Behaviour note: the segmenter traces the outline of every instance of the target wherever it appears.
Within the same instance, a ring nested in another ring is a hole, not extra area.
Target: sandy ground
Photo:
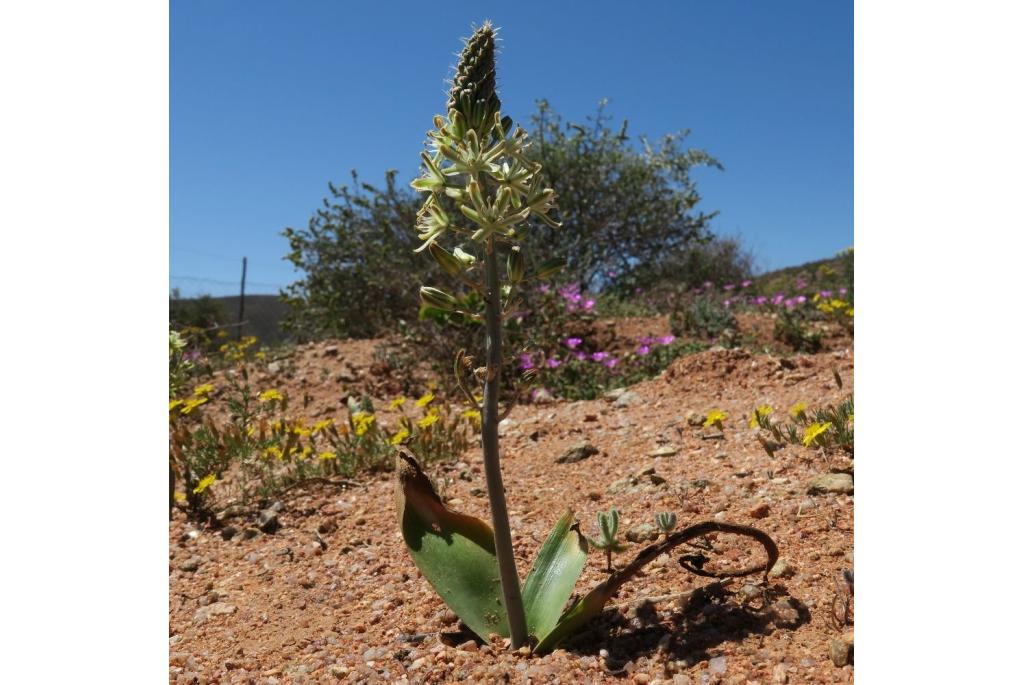
[[[851,460],[789,445],[770,459],[746,424],[754,407],[767,402],[781,412],[799,400],[813,407],[838,402],[853,390],[852,340],[839,336],[820,354],[781,356],[718,348],[677,360],[661,377],[633,386],[625,398],[518,406],[502,426],[502,462],[520,577],[525,576],[541,543],[565,507],[573,509],[587,535],[596,535],[596,512],[616,506],[622,514],[622,532],[650,523],[658,511],[676,511],[680,526],[711,518],[758,526],[774,537],[784,561],[766,592],[753,576],[722,587],[689,574],[666,554],[622,590],[615,606],[574,640],[545,658],[478,643],[465,633],[412,563],[398,534],[391,473],[363,476],[359,486],[344,490],[326,485],[294,492],[282,500],[281,527],[275,534],[258,533],[254,520],[232,519],[238,534],[196,526],[177,512],[169,526],[169,683],[439,683],[443,682],[588,683],[852,683],[853,665],[836,666],[829,652],[842,637],[852,641],[852,625],[837,627],[831,619],[836,598],[846,599],[842,571],[853,568],[853,494],[808,494],[808,481],[822,473],[853,469]],[[300,349],[288,367],[255,379],[298,395],[310,393],[309,415],[343,417],[343,395],[364,388],[389,390],[374,377],[372,340],[316,344]],[[455,461],[428,466],[450,507],[488,520],[481,455],[474,448]],[[763,553],[744,541],[721,536],[714,541],[721,567],[746,565]],[[723,440],[706,439],[714,430],[688,425],[687,414],[716,408],[728,413]],[[604,555],[593,551],[577,588],[584,593],[604,578]],[[599,453],[576,463],[556,464],[558,456],[584,441],[596,447]],[[650,604],[639,599],[677,594],[706,585],[706,593]],[[640,542],[614,560],[624,565],[642,546]],[[658,321],[635,327],[645,333],[668,324]],[[844,388],[836,387],[832,369],[839,373]]]

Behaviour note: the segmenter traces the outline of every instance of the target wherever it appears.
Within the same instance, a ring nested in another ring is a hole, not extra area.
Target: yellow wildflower
[[[259,400],[262,402],[268,402],[276,400],[283,400],[283,396],[278,390],[274,389],[268,389],[259,394]]]
[[[183,502],[187,500],[187,495],[186,497],[185,493],[179,492],[175,492],[174,495],[175,500],[179,502]]]
[[[259,360],[262,360],[266,358],[266,352],[262,351],[255,353],[255,358]]]
[[[214,391],[214,386],[211,384],[203,384],[196,387],[193,392],[194,396],[206,395]]]
[[[306,458],[312,454],[312,449],[308,446],[304,446],[298,456],[301,458]]]
[[[199,481],[199,482],[193,491],[196,494],[202,493],[204,491],[211,485],[216,481],[216,474],[210,474]]]
[[[751,428],[757,428],[760,422],[773,412],[773,408],[769,405],[765,404],[756,408],[750,420],[749,424]]]
[[[375,421],[375,414],[360,411],[353,414],[352,417],[352,422],[354,427],[354,431],[357,436],[362,436],[367,433]]]
[[[846,310],[845,314],[849,317],[853,317],[854,315],[854,308],[851,306]]]
[[[169,402],[169,411],[172,411],[179,406],[184,404],[184,400],[176,399]]]
[[[847,306],[847,302],[841,299],[831,299],[830,302],[831,306],[836,309],[842,309]]]
[[[817,305],[817,309],[822,312],[826,314],[831,314],[833,311],[833,307],[830,303],[822,302]]]
[[[817,422],[809,425],[805,431],[803,439],[803,444],[808,447],[821,435],[828,431],[832,426],[831,422],[817,423]]]
[[[467,409],[462,412],[462,416],[468,420],[475,425],[479,426],[481,422],[481,414],[479,410],[473,409]]]
[[[334,422],[333,417],[328,419],[322,420],[317,422],[313,425],[312,432],[314,434],[324,431],[331,426]]]
[[[228,331],[222,329],[222,330],[218,331],[217,336],[219,338],[224,338],[228,336],[229,335]]]
[[[279,460],[283,459],[283,452],[280,447],[276,446],[272,446],[267,448],[265,452],[266,456],[275,458]]]
[[[424,407],[428,405],[435,399],[435,395],[429,391],[416,400],[416,407]]]
[[[403,426],[392,436],[390,440],[390,444],[394,445],[398,445],[405,441],[410,435],[409,430]]]
[[[390,407],[392,410],[397,409],[403,405],[406,401],[406,397],[400,396],[393,399],[390,403]]]
[[[427,428],[435,423],[440,419],[439,414],[435,413],[432,413],[425,416],[416,423],[421,428]]]
[[[195,409],[203,404],[207,403],[209,399],[205,397],[189,399],[180,410],[182,414],[190,414]]]
[[[708,427],[714,426],[722,430],[723,428],[722,423],[729,415],[718,409],[712,409],[707,416],[703,426]]]
[[[789,409],[789,414],[794,418],[798,418],[804,413],[807,408],[807,404],[801,401],[800,401],[795,404]]]
[[[319,454],[319,458],[322,460],[331,460],[337,458],[336,452],[326,451]]]

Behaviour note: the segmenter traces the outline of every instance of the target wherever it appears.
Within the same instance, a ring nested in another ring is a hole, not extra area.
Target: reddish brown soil
[[[680,525],[713,518],[758,526],[773,536],[794,574],[771,580],[768,595],[740,579],[725,587],[725,594],[636,606],[636,599],[669,595],[710,583],[681,569],[674,558],[662,557],[622,591],[618,605],[572,643],[542,658],[478,644],[465,634],[406,554],[397,527],[390,474],[363,477],[361,486],[345,491],[325,486],[285,497],[279,532],[225,541],[217,530],[195,526],[177,512],[170,525],[170,683],[374,683],[411,682],[704,683],[853,682],[853,666],[837,667],[830,658],[830,642],[844,634],[830,620],[842,570],[853,568],[853,495],[808,495],[807,482],[813,476],[853,464],[790,445],[769,458],[746,424],[753,407],[768,402],[780,413],[799,400],[813,407],[838,402],[852,390],[852,339],[831,338],[829,351],[787,359],[737,350],[714,349],[678,360],[663,376],[632,387],[637,401],[623,408],[605,400],[516,407],[502,430],[503,468],[520,575],[524,577],[537,550],[563,509],[572,507],[588,535],[596,535],[595,513],[616,506],[622,514],[621,531],[652,521],[657,511],[676,511]],[[381,387],[372,374],[373,341],[347,341],[298,349],[291,369],[254,379],[301,397],[303,389],[311,395],[308,413],[343,418],[342,398],[350,392]],[[428,466],[451,507],[489,520],[480,455],[474,449],[455,462]],[[692,409],[703,414],[714,407],[728,412],[724,441],[703,439],[714,430],[688,426],[685,418]],[[763,553],[739,540],[717,539],[718,558],[741,567]],[[593,443],[601,452],[575,464],[555,464],[556,457],[582,441]],[[594,552],[577,587],[584,592],[603,579],[604,556]],[[640,475],[636,484],[611,494],[608,486],[652,467],[658,479]],[[667,321],[628,324],[641,334],[667,334]],[[615,563],[624,564],[643,545],[632,545]],[[839,372],[844,388],[836,388],[832,368]],[[234,520],[239,529],[255,524]]]

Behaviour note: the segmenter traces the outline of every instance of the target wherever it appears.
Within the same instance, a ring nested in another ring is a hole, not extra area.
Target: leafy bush
[[[670,316],[670,326],[673,333],[678,336],[688,335],[694,337],[713,341],[727,331],[736,331],[738,326],[735,316],[719,299],[708,296],[699,296],[688,300],[680,309],[674,310]]]
[[[822,333],[812,327],[810,316],[804,308],[795,308],[779,310],[775,323],[773,337],[798,352],[802,351],[812,353],[819,351],[822,346]]]
[[[702,166],[721,167],[704,150],[680,149],[687,132],[668,136],[655,146],[642,137],[637,147],[628,140],[625,121],[616,133],[601,105],[596,116],[584,124],[566,123],[542,100],[532,118],[534,143],[523,151],[527,159],[543,164],[547,181],[560,199],[560,216],[565,228],[556,230],[539,220],[530,220],[529,230],[523,231],[523,249],[539,248],[543,254],[568,258],[562,283],[578,284],[585,293],[610,285],[609,271],[625,274],[643,263],[646,282],[698,259],[692,250],[705,242],[714,247],[708,228],[714,215],[694,212],[700,198],[689,170]],[[416,292],[408,284],[430,282],[449,293],[460,285],[454,277],[435,273],[430,262],[412,253],[419,243],[414,231],[421,202],[411,192],[395,187],[395,171],[388,171],[383,189],[360,181],[354,171],[351,187],[329,184],[330,195],[304,229],[288,228],[283,232],[291,247],[287,257],[304,276],[281,294],[291,307],[282,325],[302,341],[324,336],[371,337],[398,329],[418,327]],[[436,201],[449,216],[461,216],[450,199],[442,193]],[[468,342],[466,335],[482,339],[477,326],[460,329],[460,344]],[[426,338],[436,336],[436,330],[419,333]]]

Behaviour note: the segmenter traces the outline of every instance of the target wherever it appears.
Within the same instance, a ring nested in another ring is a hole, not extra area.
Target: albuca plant
[[[463,295],[424,285],[419,291],[424,311],[483,321],[486,333],[485,364],[474,368],[473,359],[460,350],[454,361],[455,383],[481,418],[481,440],[492,525],[446,508],[408,446],[397,445],[397,510],[401,532],[415,564],[451,609],[484,641],[507,635],[515,649],[533,640],[535,650],[545,652],[600,613],[617,589],[656,557],[689,540],[717,531],[754,537],[767,549],[767,564],[724,575],[742,575],[770,569],[778,555],[772,540],[756,529],[711,521],[688,527],[641,551],[634,561],[565,609],[584,564],[589,544],[567,510],[542,546],[522,587],[516,568],[500,466],[498,435],[503,323],[513,312],[514,289],[556,273],[561,262],[554,258],[531,260],[524,252],[520,234],[532,218],[556,229],[560,224],[550,216],[556,194],[542,184],[541,166],[523,154],[529,144],[525,131],[501,115],[495,80],[495,29],[486,22],[465,42],[447,104],[447,117],[436,116],[423,159],[425,173],[411,185],[427,195],[417,217],[418,237],[424,242],[416,251],[428,251],[444,271],[466,287]],[[602,544],[614,545],[618,515],[614,510],[602,523]],[[482,383],[482,407],[470,385]]]
[[[625,551],[626,547],[617,540],[617,535],[620,516],[616,509],[612,508],[608,514],[601,512],[597,516],[601,538],[597,540],[589,538],[589,543],[596,548],[605,552],[607,561],[607,571],[612,573],[612,554]]]

